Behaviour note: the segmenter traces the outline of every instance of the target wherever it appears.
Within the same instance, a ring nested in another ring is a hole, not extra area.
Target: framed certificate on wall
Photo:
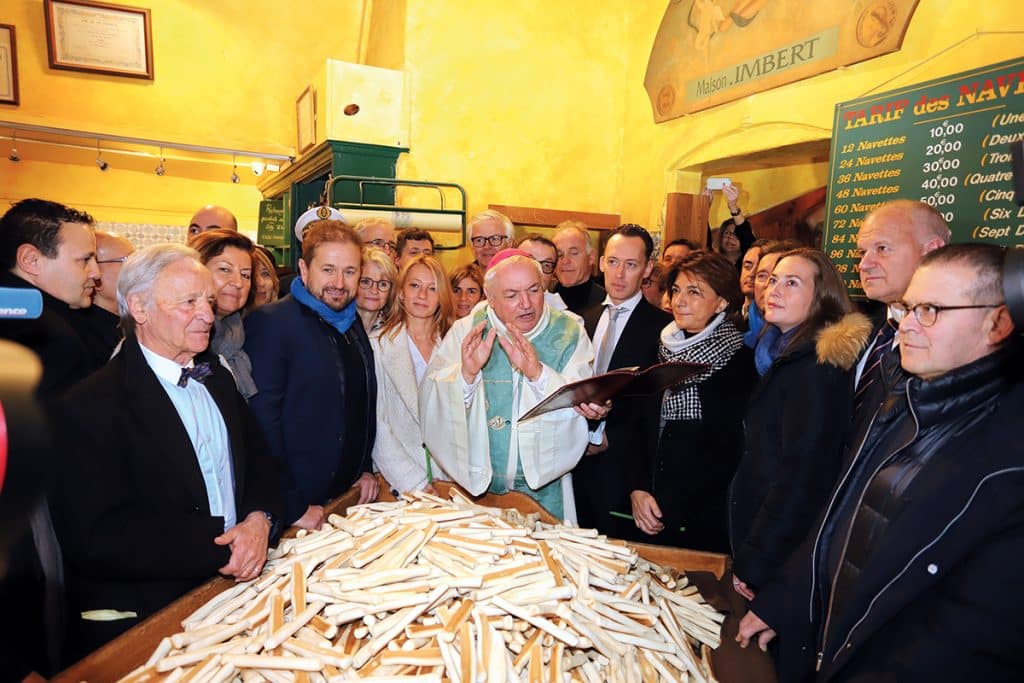
[[[152,80],[154,78],[150,10],[87,0],[45,0],[46,28],[49,64],[50,68],[114,75]]]
[[[301,154],[313,147],[316,142],[315,90],[309,85],[299,97],[296,102],[297,124],[297,141],[298,153]]]
[[[0,104],[8,104],[19,105],[19,100],[16,45],[15,36],[15,26],[6,24],[0,24]]]

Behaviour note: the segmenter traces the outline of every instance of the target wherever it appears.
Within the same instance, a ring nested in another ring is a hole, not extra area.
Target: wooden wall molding
[[[508,205],[489,204],[487,208],[499,211],[509,217],[514,224],[553,227],[565,220],[577,220],[587,225],[589,229],[604,230],[613,230],[621,224],[620,214],[610,214],[576,211],[572,211]]]

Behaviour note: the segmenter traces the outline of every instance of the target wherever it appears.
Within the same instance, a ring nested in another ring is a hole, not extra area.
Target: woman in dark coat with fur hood
[[[748,599],[778,571],[787,557],[803,540],[821,510],[839,471],[842,449],[851,416],[850,374],[871,332],[871,321],[854,311],[841,278],[821,251],[803,247],[782,255],[772,274],[765,299],[765,328],[755,350],[755,362],[762,379],[751,397],[745,420],[745,450],[730,491],[730,537],[733,553],[733,583],[739,593]]]

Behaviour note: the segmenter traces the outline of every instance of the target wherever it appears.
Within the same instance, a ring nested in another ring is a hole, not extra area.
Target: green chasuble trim
[[[492,468],[492,480],[488,491],[499,494],[514,490],[529,495],[560,520],[564,517],[563,493],[560,478],[537,489],[531,488],[526,482],[521,463],[517,460],[515,475],[509,480],[509,453],[512,430],[511,418],[515,418],[513,401],[514,391],[529,391],[521,374],[514,372],[506,354],[496,341],[490,357],[482,370],[482,381],[484,385],[490,457]],[[575,352],[581,332],[579,323],[562,312],[550,309],[550,316],[546,328],[530,340],[543,364],[561,373]],[[483,307],[474,314],[474,326],[486,318],[487,307]],[[491,328],[488,321],[484,334]],[[513,388],[513,379],[519,386]]]

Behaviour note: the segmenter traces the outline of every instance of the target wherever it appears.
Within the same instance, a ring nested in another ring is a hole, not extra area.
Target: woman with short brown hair
[[[248,356],[243,349],[245,338],[241,312],[252,303],[254,292],[252,285],[253,259],[253,243],[248,237],[233,230],[218,228],[203,232],[191,238],[189,245],[199,252],[202,263],[207,266],[213,276],[216,318],[210,342],[210,350],[222,356],[230,368],[239,392],[248,400],[258,392],[252,377],[252,367]]]
[[[656,543],[724,553],[728,551],[727,490],[743,450],[743,414],[748,395],[757,381],[751,350],[743,345],[742,334],[736,324],[743,298],[734,266],[722,255],[699,250],[684,257],[670,268],[665,278],[669,286],[674,321],[663,329],[658,359],[707,365],[708,369],[666,391],[661,406],[661,431],[653,462],[641,464],[631,500],[635,525]]]

